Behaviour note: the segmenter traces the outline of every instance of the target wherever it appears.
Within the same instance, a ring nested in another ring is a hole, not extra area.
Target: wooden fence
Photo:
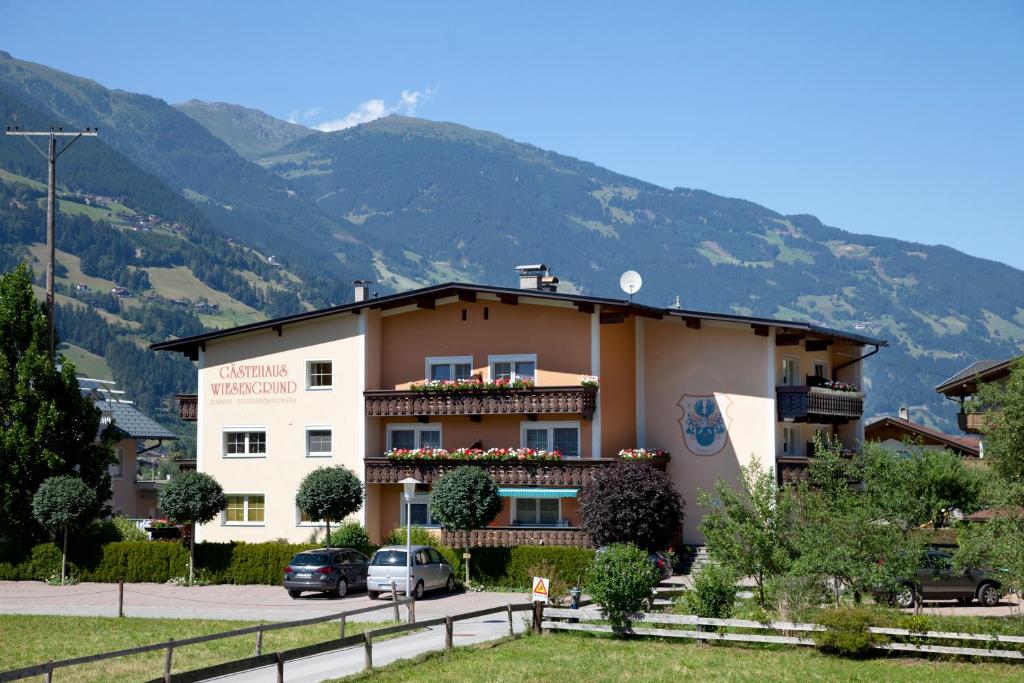
[[[692,639],[700,641],[722,641],[768,643],[784,645],[815,646],[814,638],[802,634],[824,631],[825,627],[817,624],[788,622],[762,622],[749,620],[704,618],[691,615],[652,613],[632,614],[631,625],[624,631],[633,635]],[[1010,645],[1024,645],[1024,636],[998,635],[931,631],[917,632],[899,628],[869,627],[869,633],[918,640],[922,639],[968,641],[988,644],[990,647],[965,647],[903,642],[878,643],[872,646],[880,650],[996,658],[1024,661],[1024,653],[1020,650],[994,649],[990,646],[1002,643]],[[552,630],[615,633],[612,626],[593,623],[607,621],[597,610],[577,610],[546,607],[543,612],[542,628]],[[722,627],[766,631],[780,631],[782,635],[755,633],[740,633],[709,630]],[[661,628],[650,628],[639,624],[691,626],[695,629]]]

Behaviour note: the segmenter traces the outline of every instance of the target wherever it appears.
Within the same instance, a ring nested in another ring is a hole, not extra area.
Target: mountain
[[[303,126],[278,119],[255,109],[221,102],[205,102],[193,99],[173,106],[207,128],[209,132],[229,145],[233,150],[246,159],[253,160],[277,150],[285,144],[315,132]]]
[[[511,284],[514,264],[543,261],[551,266],[567,290],[619,297],[618,274],[629,268],[640,270],[646,282],[637,299],[664,306],[679,297],[683,307],[807,320],[888,338],[893,346],[866,361],[870,413],[891,413],[908,404],[915,419],[951,429],[954,407],[930,388],[974,359],[1018,354],[1024,342],[1024,272],[947,248],[859,234],[826,225],[813,216],[782,214],[750,202],[686,188],[662,188],[579,160],[456,124],[393,116],[334,133],[310,131],[250,161],[231,146],[262,140],[252,130],[288,131],[286,124],[224,105],[195,105],[212,116],[203,123],[155,98],[105,88],[96,83],[0,54],[0,114],[23,125],[101,126],[101,138],[84,142],[61,160],[62,212],[75,232],[59,227],[65,303],[96,308],[115,340],[143,341],[207,326],[222,326],[348,299],[352,278],[375,278],[384,292],[455,279]],[[0,268],[40,254],[39,203],[44,165],[23,140],[0,143]],[[66,327],[68,339],[103,360],[105,339],[93,320]],[[99,293],[112,284],[131,283],[139,299],[116,301]],[[237,113],[245,124],[227,125]]]

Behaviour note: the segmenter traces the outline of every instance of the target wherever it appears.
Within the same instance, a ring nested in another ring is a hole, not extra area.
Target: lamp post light
[[[406,521],[407,533],[406,556],[406,597],[412,596],[412,583],[411,568],[412,564],[411,553],[411,502],[417,486],[422,482],[412,477],[408,477],[398,482],[403,485],[406,508]]]

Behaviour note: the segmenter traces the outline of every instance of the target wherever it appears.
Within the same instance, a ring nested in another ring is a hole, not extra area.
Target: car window
[[[360,564],[364,564],[367,562],[367,558],[360,553],[355,551],[347,552],[348,561],[354,563]]]
[[[333,559],[333,564],[342,564],[349,561],[345,553],[338,552],[334,554]]]
[[[406,553],[402,550],[379,550],[374,555],[371,561],[371,565],[376,566],[406,566]]]
[[[442,563],[444,562],[443,558],[440,554],[436,549],[430,548],[429,552],[431,556],[431,561],[434,563]]]
[[[415,553],[416,565],[427,565],[431,562],[429,553],[426,549],[421,549]]]
[[[294,556],[289,564],[299,566],[318,566],[328,564],[328,555],[321,553],[302,553]]]

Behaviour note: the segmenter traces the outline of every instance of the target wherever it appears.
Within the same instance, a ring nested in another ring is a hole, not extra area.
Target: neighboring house
[[[79,377],[79,383],[83,394],[89,396],[101,412],[101,430],[113,422],[115,463],[110,466],[112,497],[110,504],[114,513],[130,518],[155,518],[157,511],[158,488],[165,482],[152,479],[140,480],[138,469],[138,461],[140,456],[160,446],[163,441],[178,439],[176,435],[138,410],[131,401],[120,398],[124,393],[112,388],[113,382]],[[145,447],[147,441],[156,441],[155,445]]]
[[[979,384],[995,382],[1006,382],[1010,374],[1013,364],[1024,356],[1015,358],[1000,360],[986,360],[976,361],[937,386],[935,390],[960,404],[960,411],[958,415],[958,425],[961,430],[973,434],[980,434],[983,424],[983,412],[968,412],[966,404],[976,392]]]
[[[366,502],[359,514],[374,543],[406,521],[400,480],[412,475],[421,482],[412,505],[412,523],[431,526],[430,483],[464,461],[442,458],[409,461],[387,456],[392,449],[525,448],[560,451],[562,460],[481,463],[498,483],[505,505],[492,526],[472,534],[473,545],[589,545],[580,528],[578,497],[594,473],[615,462],[621,449],[666,449],[672,458],[653,461],[667,471],[688,504],[683,540],[699,544],[697,490],[711,490],[719,477],[733,480],[754,456],[784,479],[798,476],[808,463],[808,444],[819,430],[835,435],[848,448],[864,440],[860,361],[886,342],[806,323],[646,306],[625,300],[561,293],[543,265],[519,268],[520,288],[451,283],[373,298],[366,283],[357,283],[354,303],[155,344],[153,349],[179,352],[198,362],[198,394],[178,396],[182,418],[197,421],[197,469],[215,476],[228,495],[228,508],[220,518],[199,528],[198,537],[209,541],[307,540],[322,529],[322,523],[304,518],[294,504],[300,479],[318,466],[345,465],[366,483]],[[534,382],[534,388],[426,392],[415,386],[427,380]],[[600,388],[586,386],[584,376],[599,376]]]
[[[979,462],[983,456],[979,439],[968,436],[947,434],[931,427],[911,421],[906,408],[901,408],[899,417],[885,416],[869,422],[865,428],[865,441],[874,441],[891,450],[898,452],[908,451],[908,442],[914,447],[929,450],[949,450],[971,462]]]

